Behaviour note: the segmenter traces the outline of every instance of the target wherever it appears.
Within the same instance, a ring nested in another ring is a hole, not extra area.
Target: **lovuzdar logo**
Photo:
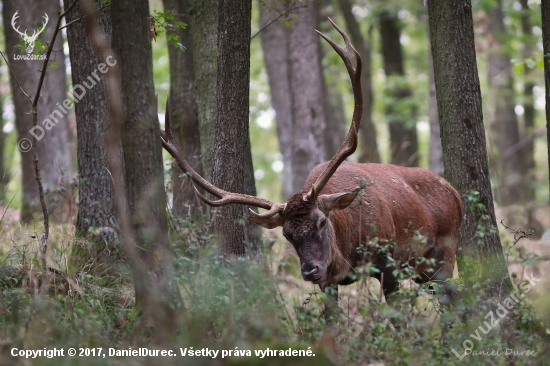
[[[27,35],[27,29],[23,32],[19,31],[19,26],[15,23],[19,17],[18,10],[13,15],[11,24],[14,30],[19,34],[20,34],[25,46],[25,49],[28,55],[18,55],[14,54],[14,60],[44,60],[46,55],[33,55],[35,44],[38,37],[44,30],[49,21],[49,17],[45,12],[44,17],[43,15],[44,20],[41,27],[33,31],[32,35]]]

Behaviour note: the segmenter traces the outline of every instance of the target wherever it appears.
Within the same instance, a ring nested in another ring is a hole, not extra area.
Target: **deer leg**
[[[454,265],[454,261],[451,263],[435,256],[436,262],[440,264],[440,267],[437,267],[430,272],[436,274],[429,276],[426,271],[422,271],[419,278],[414,281],[420,284],[431,281],[437,283],[438,291],[436,291],[434,285],[430,285],[429,288],[431,294],[436,296],[443,311],[440,321],[444,327],[451,327],[454,322],[450,313],[451,307],[458,308],[461,297],[456,286],[446,280],[452,277],[452,273]]]
[[[381,269],[379,273],[375,276],[380,282],[382,290],[386,299],[386,303],[391,306],[394,305],[397,298],[394,294],[398,289],[399,283],[397,279],[393,273],[394,267],[390,266],[386,266]],[[389,319],[395,329],[399,332],[401,329],[401,322],[398,318],[394,316],[390,316]]]
[[[398,290],[399,283],[394,274],[395,267],[388,264],[388,259],[383,259],[377,262],[376,266],[379,271],[373,277],[379,280],[385,297],[388,303],[392,294]]]
[[[460,304],[461,295],[459,293],[456,285],[447,281],[447,279],[452,277],[452,275],[447,276],[441,276],[442,280],[436,279],[437,284],[438,282],[439,292],[437,297],[443,311],[441,315],[440,321],[442,326],[446,328],[451,328],[454,323],[454,317],[451,313],[451,307],[455,308],[455,309],[459,308]]]
[[[327,325],[331,326],[337,323],[337,317],[339,312],[338,299],[338,284],[325,284],[320,286],[322,291],[326,294],[323,313]]]

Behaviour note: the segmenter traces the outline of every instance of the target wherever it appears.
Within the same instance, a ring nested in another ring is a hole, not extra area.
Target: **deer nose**
[[[319,275],[320,269],[318,265],[310,262],[311,263],[305,263],[302,267],[302,272],[303,278],[307,281],[311,281],[315,280],[319,278]]]

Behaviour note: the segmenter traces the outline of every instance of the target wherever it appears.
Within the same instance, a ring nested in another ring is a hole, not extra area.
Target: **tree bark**
[[[344,105],[342,96],[339,92],[337,83],[334,78],[325,77],[330,74],[334,65],[330,65],[322,62],[328,52],[333,52],[332,48],[327,43],[325,48],[320,43],[319,52],[319,59],[321,63],[321,72],[322,76],[321,80],[323,100],[323,108],[325,115],[325,120],[326,126],[323,132],[324,140],[324,152],[325,160],[329,160],[336,154],[345,138],[345,121]],[[319,12],[319,17],[323,19],[333,16],[333,14],[325,14],[326,11],[331,12],[330,1],[321,2],[321,8]],[[326,34],[332,30],[330,23],[326,22],[316,28]],[[337,65],[338,68],[342,65]]]
[[[359,24],[352,12],[352,2],[349,0],[339,0],[340,7],[343,13],[346,24],[352,43],[360,55],[363,65],[361,80],[364,104],[360,128],[360,148],[358,162],[380,163],[380,157],[378,152],[376,130],[372,120],[373,97],[372,78],[371,53],[371,42],[363,37]]]
[[[535,120],[534,93],[535,81],[533,78],[533,68],[524,65],[523,76],[524,74],[523,103],[524,113],[523,117],[524,125],[524,131],[522,139],[535,133]],[[535,167],[534,153],[535,154],[533,139],[520,150],[522,165],[527,173],[523,178],[526,183],[523,189],[523,196],[526,201],[535,201],[535,189],[533,183],[535,177],[534,173]],[[535,49],[537,40],[533,34],[533,26],[530,17],[531,11],[528,4],[528,0],[520,0],[522,7],[521,23],[524,38],[523,51],[523,57],[525,60],[532,59],[535,53]],[[532,212],[530,212],[529,216],[532,216]]]
[[[505,49],[503,42],[507,38],[507,34],[504,23],[504,17],[501,0],[498,0],[489,13],[489,30],[493,39],[493,48],[488,55],[488,78],[492,102],[494,109],[490,123],[495,137],[495,143],[499,152],[497,160],[499,182],[496,197],[504,206],[522,201],[527,171],[522,163],[520,153],[515,153],[503,158],[506,151],[520,141],[517,115],[515,111],[515,102],[513,73],[510,58]]]
[[[193,69],[193,48],[189,29],[176,28],[168,31],[167,35],[179,35],[179,42],[185,46],[187,50],[183,51],[168,41],[168,49],[170,61],[170,118],[173,136],[183,155],[199,175],[203,176],[202,165],[200,158],[201,152],[199,125],[196,100],[196,87]],[[193,217],[199,208],[203,206],[197,198],[190,178],[186,177],[180,178],[184,172],[174,163],[172,169],[172,186],[173,198],[172,213],[176,218]],[[190,19],[189,15],[190,11],[189,0],[163,0],[165,10],[172,10],[175,16],[175,20],[190,24]]]
[[[136,304],[145,314],[146,318],[162,319],[156,330],[160,332],[171,333],[175,326],[177,292],[174,286],[172,256],[168,241],[166,214],[166,198],[163,181],[163,166],[157,109],[155,102],[152,66],[152,52],[149,25],[149,5],[147,0],[119,0],[111,3],[112,29],[112,42],[118,69],[121,80],[121,95],[124,108],[123,113],[122,143],[124,160],[124,175],[126,186],[126,194],[132,225],[136,235],[141,260],[150,273],[156,277],[153,281],[157,287],[156,295],[141,291],[141,285],[136,285]],[[158,309],[148,308],[149,301],[148,296],[161,296],[153,302],[159,305]],[[131,263],[135,266],[141,263]]]
[[[211,181],[213,165],[213,156],[215,132],[215,125],[217,116],[216,95],[217,73],[218,68],[217,63],[218,52],[217,48],[218,36],[218,0],[189,0],[190,6],[190,25],[189,29],[191,40],[191,46],[193,50],[193,67],[196,89],[196,100],[199,123],[202,168],[205,180]]]
[[[9,182],[10,174],[9,169],[8,171],[7,157],[5,153],[5,143],[6,135],[3,131],[5,120],[4,122],[3,113],[0,113],[0,201],[4,207],[7,207],[9,201],[6,201],[7,186]],[[0,86],[0,111],[4,111],[3,106],[5,96],[4,89]]]
[[[77,150],[79,181],[79,203],[76,227],[78,236],[93,239],[94,248],[90,250],[74,244],[71,259],[71,267],[79,271],[89,258],[85,253],[90,253],[95,265],[102,263],[108,266],[120,259],[122,255],[115,230],[119,226],[114,204],[114,194],[112,178],[107,166],[107,158],[105,146],[105,137],[111,127],[110,113],[106,93],[105,77],[98,69],[98,64],[106,62],[97,57],[86,31],[86,20],[81,20],[67,27],[67,32],[71,62],[72,85],[93,85],[93,92],[88,92],[75,106],[77,132]],[[111,32],[111,18],[108,9],[97,12],[97,18],[105,34],[110,38]],[[67,16],[66,21],[70,22],[83,16],[79,2]],[[89,234],[94,228],[99,229],[99,235],[94,238]],[[72,0],[64,0],[64,6],[67,7],[72,4]],[[95,6],[101,6],[100,1],[96,1]],[[94,79],[94,74],[100,77]]]
[[[218,110],[215,131],[214,154],[214,165],[212,173],[212,183],[224,190],[252,195],[256,194],[253,171],[249,132],[249,103],[251,12],[252,4],[251,0],[220,0],[218,11],[218,59],[217,102]],[[243,220],[248,210],[247,206],[237,205],[228,205],[220,208],[218,214],[213,221],[213,231],[221,237],[221,254],[242,256],[249,255],[257,249],[259,239],[258,228],[253,224]]]
[[[327,161],[336,154],[345,138],[344,123],[345,123],[344,106],[341,94],[334,91],[337,90],[337,86],[334,82],[329,84],[323,77],[322,83],[323,91],[323,99],[326,123],[327,125],[324,132],[324,143],[325,149],[324,154]],[[323,75],[325,69],[323,66]]]
[[[550,0],[542,0],[541,3],[542,31],[543,44],[544,62],[545,89],[546,111],[547,142],[548,148],[548,164],[550,169],[550,55]],[[549,176],[549,189],[550,187],[550,174]]]
[[[268,23],[287,10],[279,4],[279,0],[268,0],[260,2],[260,29],[264,28],[260,33],[261,42],[269,81],[272,105],[276,113],[277,131],[280,151],[283,159],[282,186],[284,201],[297,192],[293,190],[292,147],[293,143],[293,131],[292,100],[290,90],[290,80],[288,54],[288,40],[290,29],[280,20],[275,21],[265,28]]]
[[[506,265],[496,223],[489,175],[479,79],[477,71],[473,27],[471,0],[460,0],[438,1],[430,0],[428,4],[429,20],[434,66],[445,170],[445,177],[460,193],[464,202],[463,218],[459,236],[457,258],[459,272],[465,280],[468,289],[477,282],[486,281],[484,288],[486,295],[501,297],[513,289]],[[468,197],[476,197],[477,191],[476,206]]]
[[[53,48],[52,61],[46,73],[37,109],[38,113],[38,126],[44,129],[43,139],[37,140],[39,161],[44,191],[48,192],[48,210],[54,220],[63,221],[65,214],[64,206],[66,202],[54,191],[61,186],[65,186],[72,177],[73,170],[68,141],[69,128],[66,109],[59,107],[67,97],[65,61],[62,38],[58,37]],[[28,29],[29,36],[42,25],[44,13],[48,15],[49,20],[44,30],[39,36],[39,40],[50,40],[54,30],[54,25],[60,10],[59,2],[54,0],[27,0],[17,1],[9,0],[3,2],[3,15],[7,54],[11,67],[23,90],[32,97],[38,84],[42,61],[14,60],[14,55],[27,55],[26,50],[15,48],[21,41],[21,37],[10,24],[16,11],[19,11],[16,22],[20,30]],[[34,213],[41,213],[38,186],[36,181],[33,154],[29,151],[21,153],[22,191],[22,199],[21,220],[26,223],[32,221]],[[21,92],[13,74],[10,73],[10,82],[15,109],[18,140],[25,138],[33,142],[33,137],[29,132],[32,127],[32,115],[28,113],[31,107],[31,101]],[[57,67],[51,67],[54,61]],[[34,51],[39,49],[35,46]]]
[[[381,36],[382,51],[384,62],[384,68],[387,79],[387,86],[386,93],[388,97],[392,99],[392,103],[387,103],[385,109],[389,124],[391,148],[391,163],[404,166],[418,166],[418,144],[416,126],[414,119],[415,112],[403,104],[406,99],[411,97],[412,93],[411,89],[407,86],[400,85],[400,79],[394,76],[404,76],[404,66],[402,49],[400,41],[400,31],[397,16],[386,11],[381,13],[379,20]]]
[[[299,192],[310,173],[317,164],[325,161],[324,150],[324,131],[326,127],[325,114],[323,103],[322,75],[319,48],[319,37],[313,30],[318,28],[318,3],[310,2],[306,8],[294,2],[296,18],[293,18],[289,36],[289,70],[292,104],[292,110],[294,126],[293,133],[292,168],[294,173],[292,177],[293,192]]]
[[[428,43],[429,91],[429,108],[430,130],[430,141],[429,164],[430,170],[439,175],[443,176],[444,174],[443,154],[441,142],[440,128],[437,105],[437,97],[433,65],[433,60],[430,41]],[[429,26],[428,28],[428,35],[429,33]]]

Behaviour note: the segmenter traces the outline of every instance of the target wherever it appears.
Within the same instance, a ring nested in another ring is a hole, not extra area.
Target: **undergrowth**
[[[385,301],[377,281],[368,277],[375,269],[368,265],[355,272],[356,283],[346,287],[340,286],[340,310],[330,326],[323,314],[325,295],[319,288],[301,280],[296,256],[278,239],[264,239],[258,260],[231,260],[218,256],[208,232],[208,222],[173,221],[171,239],[173,244],[176,278],[184,304],[178,322],[183,325],[172,340],[173,348],[179,355],[180,349],[251,350],[251,357],[235,356],[218,360],[225,364],[305,365],[313,362],[317,365],[463,365],[540,365],[547,364],[550,326],[546,313],[541,311],[539,299],[547,292],[548,279],[535,277],[526,267],[540,259],[532,256],[525,250],[514,246],[511,257],[522,259],[512,272],[517,300],[501,319],[498,300],[484,297],[482,284],[466,293],[460,308],[451,310],[452,326],[440,325],[439,317],[446,309],[442,309],[427,284],[419,286],[408,280],[412,268],[402,267],[399,272],[404,283],[390,303]],[[73,276],[67,275],[67,258],[74,235],[69,228],[55,227],[48,260],[55,282],[46,296],[39,296],[37,290],[41,279],[35,235],[20,227],[4,235],[0,255],[0,364],[66,365],[189,364],[212,364],[212,357],[179,357],[158,359],[143,357],[68,357],[27,359],[11,356],[12,349],[99,348],[135,349],[148,346],[137,329],[143,325],[136,314],[132,283],[127,275],[106,278],[83,271]],[[254,350],[280,349],[312,350],[316,357],[255,357]],[[454,280],[462,291],[461,280]],[[528,284],[527,277],[536,278]],[[504,297],[499,304],[506,305]]]

